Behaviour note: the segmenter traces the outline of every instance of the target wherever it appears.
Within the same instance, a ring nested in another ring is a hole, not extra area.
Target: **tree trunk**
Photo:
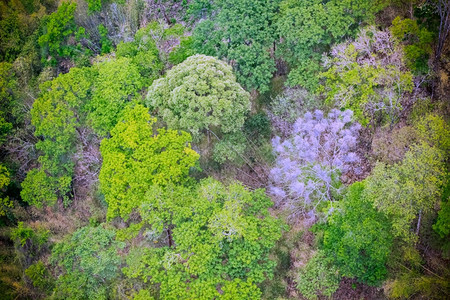
[[[417,225],[416,231],[416,235],[419,235],[420,226],[421,222],[422,214],[422,210],[420,210],[419,213]]]
[[[172,248],[173,244],[172,232],[170,226],[167,230],[168,238],[169,248]]]

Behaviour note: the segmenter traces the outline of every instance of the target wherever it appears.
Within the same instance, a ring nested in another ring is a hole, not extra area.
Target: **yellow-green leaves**
[[[13,203],[9,198],[8,196],[4,197],[3,198],[3,194],[10,182],[10,175],[7,169],[4,165],[0,164],[0,217],[5,216],[8,210],[9,209],[13,207]]]
[[[122,114],[122,118],[112,130],[110,139],[103,139],[100,149],[103,157],[103,163],[99,178],[102,191],[105,195],[105,199],[108,204],[108,218],[119,216],[126,219],[132,211],[143,203],[145,194],[151,185],[159,185],[164,186],[170,183],[183,183],[187,181],[190,167],[194,166],[199,157],[197,153],[191,149],[189,143],[191,139],[188,133],[171,130],[159,129],[158,134],[154,134],[152,125],[155,121],[149,114],[147,110],[143,105],[128,105]]]
[[[47,175],[44,170],[40,169],[33,169],[28,172],[26,178],[22,183],[22,187],[21,196],[24,201],[36,206],[40,209],[43,205],[47,205],[51,206],[55,204],[57,200],[57,196],[56,192],[58,188],[57,184],[55,183],[55,179]]]
[[[120,113],[127,103],[133,100],[140,100],[140,96],[139,92],[143,87],[143,79],[140,74],[137,66],[129,59],[124,57],[114,60],[109,60],[98,64],[96,68],[98,69],[98,77],[95,83],[95,88],[93,92],[92,99],[87,107],[89,111],[88,118],[91,125],[98,135],[104,136],[108,135],[109,131],[114,127],[120,117]]]

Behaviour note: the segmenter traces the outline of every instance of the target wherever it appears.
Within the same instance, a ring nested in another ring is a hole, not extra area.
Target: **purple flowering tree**
[[[326,202],[336,200],[342,192],[342,185],[340,181],[340,175],[350,172],[360,173],[359,165],[360,159],[354,151],[358,140],[360,125],[352,122],[353,113],[351,110],[341,111],[334,109],[325,117],[323,111],[308,112],[294,123],[292,135],[284,140],[277,136],[272,141],[273,147],[277,157],[274,168],[270,171],[271,183],[269,190],[278,206],[287,210],[291,220],[303,216],[314,222],[318,208]]]

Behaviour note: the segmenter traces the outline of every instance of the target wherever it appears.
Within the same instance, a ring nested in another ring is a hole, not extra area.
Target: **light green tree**
[[[70,72],[59,76],[53,80],[44,83],[41,87],[42,93],[34,102],[31,112],[31,122],[35,129],[34,135],[39,139],[35,147],[43,153],[39,158],[40,167],[29,172],[22,185],[22,197],[26,202],[40,206],[44,204],[51,205],[56,202],[57,197],[62,197],[65,205],[69,204],[74,164],[73,156],[75,152],[78,135],[77,131],[84,123],[84,106],[90,99],[96,72],[90,68],[72,68]]]
[[[144,81],[139,72],[139,68],[129,58],[124,57],[120,58],[107,60],[96,65],[95,67],[98,71],[98,76],[95,82],[95,88],[92,95],[92,99],[87,106],[88,112],[88,121],[97,134],[103,136],[107,136],[109,132],[116,124],[120,117],[120,113],[127,103],[135,100],[139,101],[141,97],[139,93],[143,87]]]
[[[105,194],[105,199],[108,204],[108,218],[113,218],[117,216],[127,219],[131,212],[143,202],[146,191],[152,184],[164,186],[170,183],[183,184],[188,180],[189,169],[195,165],[199,156],[190,146],[191,137],[188,133],[172,130],[158,129],[158,133],[154,135],[153,124],[156,120],[149,115],[147,108],[141,105],[128,105],[122,114],[122,118],[111,131],[111,138],[102,140],[100,150],[103,158],[103,162],[99,177],[101,191]]]
[[[202,55],[196,55],[190,57],[166,73],[166,77],[156,80],[149,89],[147,97],[147,105],[157,113],[170,128],[185,130],[191,133],[195,141],[200,141],[206,132],[214,141],[219,138],[223,139],[222,146],[227,148],[229,155],[215,160],[220,161],[238,157],[237,151],[241,154],[244,147],[232,143],[242,141],[241,130],[250,107],[249,94],[237,83],[230,66],[215,58]],[[219,149],[220,154],[225,152]]]
[[[244,123],[246,113],[250,110],[249,94],[236,82],[230,66],[223,62],[212,57],[201,55],[194,55],[168,71],[166,77],[156,80],[150,88],[147,97],[147,105],[158,113],[170,128],[186,130],[196,136],[210,128],[219,128],[222,132],[226,133],[239,131]]]

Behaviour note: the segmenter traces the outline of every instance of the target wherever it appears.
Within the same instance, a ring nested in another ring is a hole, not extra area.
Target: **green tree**
[[[263,92],[268,90],[270,80],[275,69],[275,62],[270,53],[275,39],[275,33],[273,24],[279,0],[217,0],[210,3],[203,1],[194,1],[189,5],[196,7],[195,11],[206,6],[210,6],[210,14],[209,19],[199,23],[193,33],[194,41],[194,49],[199,53],[218,57],[232,63],[237,75],[237,80],[249,90],[256,89]]]
[[[310,90],[314,90],[318,85],[317,75],[320,69],[320,58],[322,53],[329,50],[330,46],[335,43],[344,41],[346,38],[355,36],[359,28],[361,23],[368,22],[374,19],[374,15],[380,8],[376,1],[364,0],[350,1],[352,0],[334,0],[330,1],[314,0],[305,0],[301,1],[291,0],[285,0],[280,3],[280,12],[277,17],[276,26],[276,30],[282,41],[277,51],[279,56],[289,63],[292,68],[287,82],[291,85],[301,85]]]
[[[95,88],[92,94],[92,100],[87,104],[88,116],[88,121],[97,134],[103,136],[107,136],[109,132],[116,124],[120,117],[120,113],[128,102],[135,100],[139,101],[141,97],[139,93],[143,87],[144,80],[140,74],[137,66],[128,58],[123,57],[113,60],[107,60],[98,64],[94,68],[98,69],[98,76],[95,82]]]
[[[60,187],[54,177],[48,176],[44,170],[35,168],[31,170],[27,173],[26,177],[22,183],[22,189],[20,193],[22,200],[32,205],[34,205],[40,209],[43,205],[52,206],[57,202],[58,198],[57,192]]]
[[[17,257],[23,269],[28,268],[39,256],[43,254],[44,250],[47,249],[47,244],[49,236],[49,231],[43,229],[39,227],[35,229],[31,227],[26,225],[22,222],[18,222],[18,227],[11,229],[11,239],[14,243],[15,248]]]
[[[72,68],[69,73],[61,75],[51,81],[46,82],[41,86],[42,92],[33,105],[31,112],[31,122],[35,129],[34,135],[39,139],[35,147],[43,153],[39,158],[40,168],[30,171],[22,184],[23,190],[21,194],[24,201],[40,206],[44,204],[51,205],[56,202],[57,197],[62,197],[65,205],[69,205],[69,195],[71,187],[74,165],[73,155],[75,152],[78,135],[77,130],[85,123],[84,110],[85,105],[90,99],[94,80],[96,75],[95,70],[88,68],[81,69]]]
[[[442,201],[441,204],[441,209],[439,210],[438,217],[435,224],[433,225],[433,229],[439,234],[441,238],[444,238],[450,235],[450,201],[448,198],[446,201]]]
[[[16,93],[18,85],[14,72],[12,64],[5,62],[0,62],[0,146],[4,143],[11,130],[13,126],[14,118],[15,102],[17,97]]]
[[[197,55],[191,57],[167,72],[166,77],[155,81],[149,89],[147,97],[147,105],[157,111],[170,128],[180,129],[189,131],[195,136],[205,129],[220,127],[221,131],[226,133],[239,131],[244,123],[246,113],[250,110],[249,94],[242,89],[240,85],[236,82],[230,66],[223,62],[212,57]]]
[[[103,158],[103,162],[99,177],[101,189],[108,204],[108,218],[113,218],[117,216],[127,219],[131,212],[141,204],[148,187],[154,184],[163,186],[172,183],[182,184],[186,182],[190,167],[194,166],[200,156],[189,147],[191,138],[189,133],[172,130],[158,129],[158,134],[154,134],[152,125],[156,120],[150,117],[147,109],[141,105],[129,105],[124,110],[122,119],[117,124],[111,132],[111,138],[102,140],[100,150]]]
[[[428,72],[428,61],[432,51],[433,33],[427,30],[425,27],[419,26],[416,20],[408,19],[403,19],[400,17],[396,17],[392,23],[391,31],[394,37],[395,37],[404,44],[405,59],[408,67],[417,74],[426,73]]]
[[[387,273],[386,266],[386,262],[392,246],[391,226],[389,221],[385,215],[379,212],[372,206],[372,202],[367,199],[366,194],[366,184],[361,182],[357,182],[350,186],[346,195],[342,201],[338,202],[336,207],[328,219],[324,232],[323,247],[327,257],[330,257],[338,268],[342,276],[357,278],[361,282],[371,285],[379,285],[386,277]]]
[[[239,138],[229,136],[239,134],[244,123],[246,115],[250,109],[249,95],[236,81],[230,66],[223,62],[212,57],[201,55],[194,55],[167,72],[166,77],[155,81],[149,89],[147,97],[147,105],[157,113],[167,124],[171,128],[185,130],[191,133],[197,142],[207,133],[215,135],[214,140],[223,134],[227,134],[226,140],[231,141],[239,140]],[[233,152],[240,148],[237,144],[233,151],[228,148],[228,152]]]
[[[330,298],[334,292],[338,289],[340,280],[339,271],[333,263],[333,258],[327,257],[323,251],[318,251],[308,262],[299,272],[297,280],[297,287],[304,297],[308,299],[318,299],[318,295],[322,295]]]
[[[67,44],[68,38],[76,33],[76,25],[74,19],[74,14],[77,5],[76,2],[62,2],[57,11],[43,18],[41,27],[42,33],[39,38],[38,42],[41,48],[41,58],[44,62],[50,58],[54,60],[60,57],[68,57],[73,55],[73,47]]]
[[[10,183],[10,176],[9,172],[6,167],[2,164],[0,164],[0,217],[4,216],[7,214],[8,210],[12,208],[13,207],[13,203],[9,198],[9,197],[4,195],[6,190],[6,189]]]
[[[112,41],[108,39],[108,31],[106,27],[102,24],[101,23],[98,27],[98,29],[100,36],[101,54],[106,54],[111,52],[113,45],[112,46]]]
[[[54,279],[47,268],[41,260],[37,261],[39,262],[33,264],[25,270],[25,274],[31,281],[34,287],[38,288],[42,291],[47,294],[53,289],[54,285]]]
[[[134,37],[134,41],[128,42],[120,42],[117,46],[116,55],[118,58],[123,57],[128,57],[137,66],[142,77],[144,87],[150,85],[155,79],[159,78],[164,68],[164,64],[161,60],[161,52],[157,45],[157,44],[164,44],[170,35],[171,28],[165,29],[160,27],[160,25],[156,22],[151,22],[151,23],[137,31]]]
[[[375,167],[371,175],[366,180],[366,188],[364,193],[366,198],[373,202],[376,208],[390,217],[392,221],[393,232],[395,236],[400,238],[407,243],[415,241],[417,237],[410,229],[413,221],[418,217],[418,222],[416,226],[416,234],[419,232],[421,215],[432,210],[440,198],[445,178],[446,171],[444,162],[444,153],[439,149],[432,147],[425,143],[421,143],[412,146],[401,163],[392,165],[387,165],[383,163],[378,163]]]
[[[134,248],[127,259],[128,267],[123,269],[124,274],[132,278],[140,278],[160,288],[148,290],[155,298],[172,299],[260,299],[261,293],[255,284],[262,282],[268,275],[270,279],[275,263],[269,259],[269,252],[281,235],[282,225],[280,221],[270,216],[268,209],[272,203],[262,190],[249,191],[237,182],[228,186],[209,178],[204,180],[196,187],[169,186],[165,189],[155,186],[147,193],[146,198],[140,207],[140,215],[142,215],[144,235],[155,244],[161,245],[155,248]],[[224,293],[219,293],[219,288]]]
[[[420,139],[437,148],[448,154],[450,150],[450,125],[446,122],[442,116],[433,114],[429,114],[422,118],[416,123],[415,128]]]
[[[52,250],[50,262],[58,267],[59,272],[54,293],[56,299],[109,299],[109,295],[111,288],[111,281],[119,275],[119,268],[121,261],[118,250],[124,247],[124,244],[115,240],[115,231],[99,226],[97,227],[84,227],[78,230],[62,242],[56,244]]]

